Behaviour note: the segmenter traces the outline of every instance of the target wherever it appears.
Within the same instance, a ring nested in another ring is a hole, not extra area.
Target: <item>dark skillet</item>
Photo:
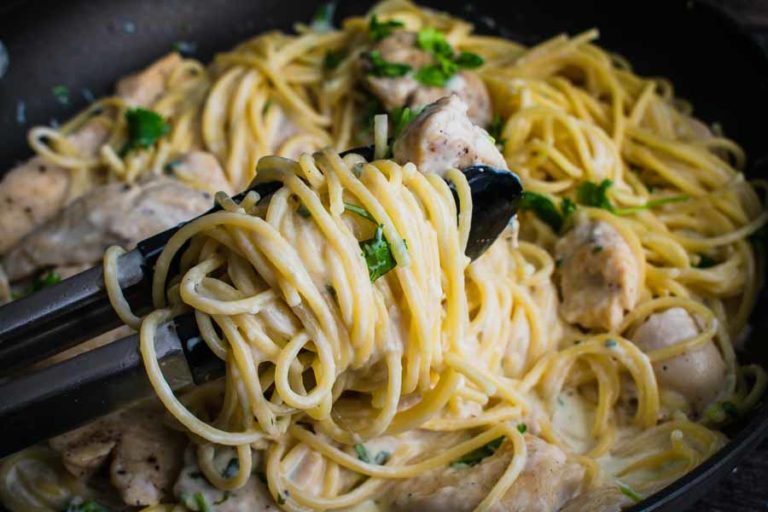
[[[197,42],[196,56],[204,60],[252,35],[271,28],[289,30],[294,22],[311,18],[317,4],[303,0],[115,0],[96,2],[90,0],[5,0],[0,7],[0,40],[9,48],[10,68],[0,82],[0,170],[31,154],[25,144],[25,131],[31,126],[68,118],[87,103],[80,93],[86,88],[98,97],[109,92],[116,78],[144,66],[180,41]],[[707,122],[720,122],[728,135],[744,146],[750,158],[749,177],[762,177],[768,168],[768,143],[764,129],[768,114],[768,59],[727,17],[701,1],[669,0],[646,0],[631,3],[612,0],[516,0],[508,2],[477,0],[469,4],[459,0],[422,2],[473,20],[480,32],[496,33],[531,45],[563,30],[572,33],[598,26],[602,45],[627,57],[640,74],[668,76],[674,81],[678,95],[694,102],[696,114]],[[756,446],[768,429],[768,404],[763,400],[756,410],[727,429],[731,442],[721,451],[685,477],[634,507],[633,511],[677,511],[694,503]],[[754,330],[739,360],[767,365],[768,347],[762,342],[768,335],[767,303],[764,293],[752,318]],[[342,1],[336,18],[364,12],[369,2]],[[69,106],[57,103],[50,91],[57,84],[67,85],[72,93]],[[19,101],[25,105],[25,122],[16,119]]]

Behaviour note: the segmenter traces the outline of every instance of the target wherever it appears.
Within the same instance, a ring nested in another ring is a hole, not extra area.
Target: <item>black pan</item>
[[[295,20],[309,20],[318,4],[302,0],[79,0],[0,0],[0,40],[6,45],[11,58],[8,72],[0,80],[0,169],[5,169],[31,154],[25,143],[25,132],[31,126],[64,120],[86,105],[86,96],[107,94],[117,78],[146,65],[181,41],[197,44],[196,56],[204,60],[250,36],[268,29],[290,30]],[[473,20],[481,32],[500,34],[532,45],[561,31],[574,33],[593,27],[600,28],[602,45],[627,57],[640,74],[668,76],[674,81],[678,95],[693,102],[698,116],[708,122],[720,122],[728,135],[744,146],[751,160],[747,176],[763,176],[768,168],[768,142],[764,123],[768,120],[768,61],[764,53],[726,16],[704,2],[687,0],[644,0],[636,3],[611,0],[476,0],[470,3],[459,0],[433,1],[422,2]],[[729,472],[746,453],[755,448],[768,429],[768,404],[764,400],[753,412],[729,428],[729,445],[688,475],[634,507],[633,511],[678,511],[692,504]],[[739,359],[766,365],[768,361],[768,318],[764,293],[753,316],[753,333]],[[341,1],[336,18],[365,12],[370,2]],[[61,83],[72,91],[68,106],[55,100],[50,88]]]

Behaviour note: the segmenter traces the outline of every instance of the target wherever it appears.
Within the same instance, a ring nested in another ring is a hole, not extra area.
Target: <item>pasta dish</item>
[[[119,82],[114,96],[101,98],[60,128],[36,127],[28,135],[36,156],[8,172],[0,185],[0,298],[4,302],[101,263],[111,300],[125,326],[58,356],[56,361],[139,331],[142,359],[157,397],[0,460],[0,500],[12,512],[134,510],[154,512],[268,510],[441,511],[610,511],[632,506],[692,470],[728,442],[720,428],[754,406],[766,388],[766,372],[737,358],[763,278],[755,236],[768,220],[760,194],[767,184],[744,178],[745,154],[718,126],[704,125],[666,79],[638,76],[624,59],[597,46],[598,31],[556,36],[533,47],[474,32],[469,22],[401,0],[388,0],[334,27],[330,4],[293,33],[265,32],[216,57],[208,66],[174,52]],[[526,187],[519,213],[490,248],[474,261],[466,256],[471,223],[478,213],[463,169],[475,165],[512,170]],[[158,326],[183,312],[193,313],[203,342],[226,366],[226,377],[176,394],[166,380],[154,346]],[[116,282],[116,259],[140,240],[204,213],[215,203],[219,209],[188,222],[169,240],[154,269],[153,312],[142,318],[133,313]],[[275,193],[232,198],[252,183],[278,182]],[[346,149],[374,145],[374,158]]]

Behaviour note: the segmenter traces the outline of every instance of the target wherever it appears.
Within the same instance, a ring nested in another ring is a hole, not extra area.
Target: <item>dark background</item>
[[[8,46],[11,58],[8,74],[0,80],[0,171],[28,155],[23,136],[28,127],[66,119],[86,104],[84,89],[98,97],[110,91],[115,78],[142,67],[158,56],[158,48],[169,49],[175,41],[198,42],[196,56],[207,61],[213,53],[267,28],[290,29],[291,21],[309,19],[319,1],[261,0],[0,0],[0,40]],[[497,22],[510,28],[504,35],[531,44],[560,31],[574,33],[595,25],[601,29],[601,44],[627,56],[641,74],[671,76],[680,95],[693,101],[697,114],[707,121],[722,121],[728,134],[744,145],[761,175],[765,170],[759,160],[768,161],[768,90],[765,86],[765,63],[754,56],[756,49],[742,45],[723,59],[722,42],[710,32],[720,28],[706,17],[690,23],[680,22],[682,0],[532,0],[474,0],[475,13],[465,9],[465,17],[484,16],[477,28],[494,30]],[[764,443],[740,463],[736,470],[690,509],[697,511],[768,511],[768,443]],[[731,13],[768,51],[768,0],[710,0]],[[757,315],[752,359],[767,361],[768,315]],[[51,88],[59,83],[69,87],[72,99],[67,106],[60,103],[51,95]],[[365,2],[343,1],[343,11],[363,12]],[[435,6],[465,4],[458,1],[422,0]],[[16,119],[19,101],[26,107],[23,122]],[[7,15],[15,4],[24,5],[19,16]],[[696,15],[698,0],[684,3]]]

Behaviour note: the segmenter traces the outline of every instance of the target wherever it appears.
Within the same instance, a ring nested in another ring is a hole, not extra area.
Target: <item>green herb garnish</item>
[[[55,270],[50,270],[45,273],[41,275],[36,278],[32,285],[32,292],[36,292],[42,290],[42,289],[59,283],[62,279],[59,273]]]
[[[290,495],[289,491],[287,490],[283,490],[278,493],[277,502],[278,504],[282,505],[286,503],[287,499]]]
[[[382,450],[378,452],[374,458],[374,463],[378,465],[385,465],[389,460],[391,456],[390,452]]]
[[[56,98],[61,105],[69,105],[70,101],[70,92],[67,86],[59,84],[61,85],[56,85],[52,87],[52,93]]]
[[[336,69],[344,60],[347,57],[348,53],[346,49],[339,49],[341,50],[329,51],[327,52],[323,60],[323,68],[328,71],[332,71]]]
[[[403,76],[410,72],[412,68],[409,64],[390,62],[383,59],[379,51],[374,50],[368,53],[368,57],[371,64],[371,67],[368,74],[378,77],[394,78]]]
[[[358,215],[372,222],[376,223],[376,220],[368,211],[361,207],[350,203],[345,202],[344,204],[345,210],[349,211]]]
[[[123,154],[134,149],[141,148],[148,148],[154,144],[158,139],[167,134],[170,130],[170,126],[160,115],[153,111],[138,107],[130,109],[124,113],[127,124],[128,140],[122,151]]]
[[[333,18],[336,7],[336,2],[327,2],[319,7],[312,18],[311,29],[318,32],[326,32],[334,30],[333,23]]]
[[[417,35],[417,44],[420,48],[433,54],[451,56],[453,55],[453,49],[447,41],[443,33],[433,28],[425,28],[427,29],[420,30]]]
[[[410,107],[399,107],[392,110],[391,116],[394,128],[393,131],[393,137],[397,138],[412,121],[420,114],[424,107],[411,109]]]
[[[378,225],[373,238],[366,240],[360,242],[360,246],[369,271],[371,282],[375,282],[379,278],[387,273],[397,265],[391,251],[390,245],[383,234],[383,227]]]
[[[504,441],[503,436],[493,440],[482,446],[466,454],[460,458],[450,463],[450,467],[457,468],[465,468],[474,466],[478,464],[484,459],[494,454]]]
[[[365,446],[360,443],[354,445],[355,451],[359,460],[366,463],[371,463],[371,458],[370,454]]]
[[[560,209],[558,209],[554,202],[547,196],[534,192],[524,191],[520,207],[521,210],[530,210],[542,221],[551,227],[556,233],[560,232],[566,224],[566,222],[575,211],[576,205],[568,198],[564,198],[561,202]]]
[[[223,478],[231,478],[238,474],[240,467],[239,458],[234,457],[229,460],[227,465],[222,474]]]
[[[65,512],[110,512],[110,509],[105,506],[100,504],[93,500],[89,500],[83,501],[78,503],[76,499],[70,502]]]
[[[311,213],[306,206],[302,203],[300,203],[296,210],[296,213],[303,218],[309,218],[311,217]]]
[[[194,502],[196,505],[198,512],[213,512],[205,497],[202,493],[199,492],[194,494]]]
[[[639,206],[623,208],[617,208],[613,205],[608,196],[608,190],[612,187],[613,183],[611,179],[606,179],[598,184],[591,182],[583,182],[578,186],[576,191],[578,203],[587,206],[599,208],[607,210],[617,215],[627,215],[636,213],[643,210],[653,209],[666,204],[688,201],[691,197],[687,195],[680,195],[661,198],[649,201],[643,205]]]
[[[230,497],[231,495],[230,491],[224,491],[222,497],[218,500],[214,502],[214,505],[218,505],[223,503],[227,501]]]
[[[504,146],[506,141],[503,139],[501,137],[504,126],[504,122],[500,114],[496,113],[493,117],[489,125],[487,130],[494,143],[499,145],[502,147]]]
[[[440,87],[444,86],[447,81],[452,75],[452,73],[445,73],[441,67],[437,65],[429,65],[421,68],[414,74],[414,78],[419,82],[427,86]]]
[[[517,425],[517,429],[521,434],[525,434],[527,431],[527,425],[524,423],[520,423]]]
[[[374,41],[379,41],[390,35],[396,28],[404,27],[403,21],[395,20],[389,20],[382,22],[379,21],[377,15],[373,15],[369,21],[368,29],[370,38]]]
[[[623,484],[619,484],[618,487],[621,493],[628,497],[635,502],[639,502],[643,500],[643,497],[627,485]]]
[[[456,57],[455,57],[454,61],[459,68],[466,69],[474,69],[479,67],[484,64],[484,59],[480,56],[474,53],[470,52],[463,51]]]

